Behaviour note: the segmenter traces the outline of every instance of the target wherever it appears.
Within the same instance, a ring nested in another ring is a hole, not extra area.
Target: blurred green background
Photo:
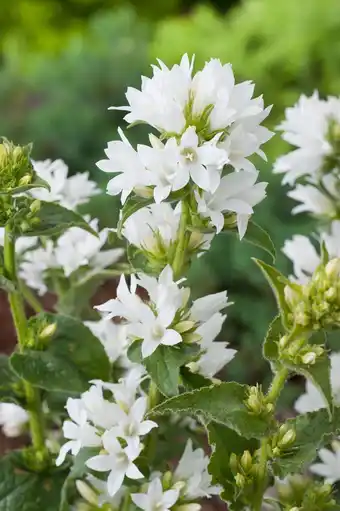
[[[225,62],[232,62],[237,80],[251,79],[255,81],[257,94],[264,94],[265,104],[275,104],[267,126],[274,127],[282,117],[285,107],[294,103],[302,92],[310,95],[316,87],[323,95],[340,93],[340,0],[212,0],[203,3],[195,0],[136,0],[129,3],[123,0],[17,0],[1,4],[0,16],[0,133],[18,142],[34,141],[34,159],[63,157],[73,172],[89,170],[92,177],[105,186],[106,177],[93,164],[101,158],[107,141],[116,138],[117,125],[122,124],[122,113],[107,110],[108,106],[124,104],[124,93],[127,85],[139,86],[141,74],[150,74],[150,64],[157,56],[171,66],[185,52],[196,55],[196,65],[200,66],[210,57],[219,57]],[[211,252],[193,265],[189,278],[195,296],[226,289],[235,305],[228,309],[228,319],[222,336],[241,352],[227,368],[227,377],[249,382],[265,379],[269,368],[260,355],[261,343],[275,309],[270,291],[250,257],[266,257],[263,253],[228,236],[215,239]],[[271,174],[272,162],[279,153],[287,149],[278,135],[267,144],[268,164],[257,161],[263,180],[268,181],[268,198],[256,210],[256,221],[269,231],[278,250],[278,264],[282,271],[289,272],[290,266],[280,253],[284,240],[294,233],[309,232],[312,224],[306,217],[292,217],[290,213],[292,205],[280,183],[280,178]],[[115,199],[104,195],[91,203],[91,213],[99,217],[104,224],[115,226],[119,205]],[[132,141],[143,140],[146,135],[142,128],[134,128],[128,133]],[[293,398],[299,387],[292,385],[285,398],[287,403]]]

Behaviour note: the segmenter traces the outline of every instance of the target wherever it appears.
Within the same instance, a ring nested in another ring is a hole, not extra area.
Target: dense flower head
[[[78,173],[72,176],[68,177],[68,167],[63,160],[59,159],[53,161],[49,159],[42,161],[33,161],[34,169],[39,177],[46,181],[50,187],[50,190],[42,188],[36,188],[29,193],[34,198],[49,202],[57,202],[61,205],[69,209],[74,210],[80,205],[88,202],[91,197],[100,193],[96,183],[90,180],[88,172]]]
[[[35,175],[30,156],[32,145],[22,146],[17,146],[3,137],[0,146],[0,187],[1,191],[10,191],[16,188],[31,184],[34,179]]]
[[[123,255],[123,249],[116,249],[102,250],[107,240],[109,232],[106,228],[100,231],[97,219],[90,219],[85,217],[92,229],[98,233],[98,237],[78,227],[72,227],[65,231],[55,242],[48,240],[43,246],[25,251],[22,255],[20,267],[20,276],[32,288],[37,290],[39,294],[44,295],[47,291],[46,278],[50,269],[57,269],[61,270],[64,276],[68,277],[80,268],[87,268],[100,270],[114,264]]]

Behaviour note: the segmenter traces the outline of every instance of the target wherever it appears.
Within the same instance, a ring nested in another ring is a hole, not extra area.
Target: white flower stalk
[[[282,251],[292,262],[295,276],[291,278],[299,283],[306,284],[310,279],[312,275],[321,262],[321,258],[310,239],[301,235],[294,235],[291,240],[286,240]],[[330,258],[340,257],[340,221],[333,221],[329,228],[329,233],[325,232],[322,233],[321,238],[325,244],[325,246]]]
[[[191,438],[187,442],[184,452],[173,475],[173,479],[181,488],[181,495],[184,500],[194,500],[199,498],[210,497],[213,495],[219,495],[222,487],[211,485],[212,478],[208,471],[209,457],[205,455],[202,448],[193,449]]]
[[[294,405],[297,412],[302,413],[312,412],[320,409],[326,407],[325,400],[318,388],[308,379],[306,382],[306,392],[298,398]],[[332,391],[335,406],[340,404],[340,353],[333,353],[330,355],[331,367],[331,372],[330,374]]]
[[[138,457],[142,449],[142,445],[135,441],[131,442],[124,448],[119,442],[114,431],[106,431],[102,437],[103,446],[106,452],[105,454],[100,454],[87,460],[86,465],[91,469],[100,472],[109,472],[107,483],[109,496],[114,496],[122,486],[125,476],[130,479],[139,479],[144,477],[134,462]]]
[[[321,462],[313,464],[308,468],[312,473],[325,479],[325,483],[333,485],[335,483],[340,480],[340,447],[339,442],[335,441],[332,444],[332,450],[327,449],[323,448],[318,451],[318,455],[321,461]]]
[[[302,176],[309,176],[315,179],[325,170],[332,171],[338,157],[336,145],[339,138],[340,114],[340,99],[331,97],[326,100],[320,99],[316,91],[311,97],[301,96],[298,102],[292,107],[286,109],[286,119],[280,124],[279,128],[283,133],[282,138],[297,148],[286,155],[280,157],[275,164],[274,172],[286,174],[282,182],[292,184]]]
[[[234,172],[223,177],[218,188],[214,194],[206,192],[202,194],[195,192],[198,208],[198,212],[204,217],[209,218],[211,224],[216,228],[217,234],[224,228],[224,215],[232,213],[236,213],[236,220],[240,239],[242,239],[246,231],[249,219],[253,212],[253,207],[262,201],[266,196],[265,190],[268,183],[256,183],[258,173],[246,171]]]
[[[131,498],[134,504],[139,508],[145,511],[155,511],[157,508],[157,511],[169,511],[174,505],[177,501],[179,497],[179,491],[175,489],[171,489],[166,491],[163,490],[161,482],[159,478],[155,478],[149,483],[147,493],[135,493],[131,494]]]
[[[104,319],[97,321],[86,321],[85,324],[100,341],[102,344],[111,363],[118,363],[118,365],[124,368],[129,367],[131,364],[128,359],[126,354],[129,343],[127,335],[126,326],[123,324],[118,324]]]
[[[30,191],[30,195],[37,199],[49,202],[56,202],[69,209],[74,210],[80,205],[88,202],[91,197],[100,193],[96,183],[90,180],[88,172],[84,172],[68,177],[68,168],[64,161],[59,159],[54,161],[49,159],[42,161],[33,161],[33,166],[39,177],[45,180],[50,186],[50,190],[42,188],[36,188]]]
[[[129,111],[125,118],[128,123],[141,122],[146,122],[163,133],[182,135],[188,126],[196,126],[202,137],[206,137],[210,140],[213,134],[223,133],[227,141],[229,133],[233,133],[234,140],[225,143],[233,156],[233,160],[239,169],[248,167],[243,163],[243,159],[256,152],[262,154],[259,150],[261,144],[270,138],[271,133],[260,126],[260,122],[269,114],[270,108],[264,110],[262,97],[253,99],[254,85],[250,82],[235,84],[232,68],[230,64],[222,65],[219,59],[212,59],[205,64],[204,68],[192,77],[193,63],[189,61],[188,56],[184,55],[179,65],[174,65],[170,70],[163,62],[159,61],[159,67],[153,66],[153,78],[142,77],[142,86],[141,91],[130,87],[126,94],[129,106],[117,108]]]
[[[0,424],[3,434],[8,437],[16,437],[21,435],[24,431],[25,427],[28,422],[29,418],[28,413],[21,407],[13,403],[0,403]]]

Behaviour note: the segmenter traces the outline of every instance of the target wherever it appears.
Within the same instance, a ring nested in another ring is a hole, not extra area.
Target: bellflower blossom
[[[327,449],[323,448],[318,451],[318,457],[320,458],[321,462],[313,464],[308,468],[312,473],[317,475],[325,479],[325,483],[333,485],[335,483],[340,480],[340,445],[338,441],[334,441],[332,444],[332,450]]]
[[[262,201],[266,196],[265,190],[268,183],[256,183],[258,173],[246,171],[241,171],[228,174],[222,178],[219,186],[215,193],[204,192],[204,193],[195,192],[196,198],[198,205],[198,211],[202,216],[210,219],[210,222],[216,229],[217,234],[223,229],[224,223],[224,214],[229,213],[235,213],[238,230],[240,239],[242,239],[246,231],[249,219],[253,212],[253,207]]]
[[[315,184],[297,184],[293,190],[289,191],[287,195],[296,201],[301,203],[293,208],[292,213],[297,214],[303,212],[310,212],[316,215],[332,218],[336,216],[337,212],[339,191],[339,183],[337,178],[331,174],[327,174],[321,178],[322,189]]]
[[[153,511],[157,508],[157,511],[169,511],[172,507],[177,501],[179,497],[179,491],[175,489],[171,489],[163,492],[163,490],[161,482],[159,478],[155,478],[149,483],[147,493],[132,493],[131,498],[134,504],[139,508],[145,511]]]
[[[64,161],[59,159],[54,161],[48,159],[43,161],[33,161],[33,166],[39,177],[45,180],[50,186],[50,190],[42,188],[36,188],[30,191],[30,195],[37,199],[49,202],[57,202],[66,208],[73,210],[82,204],[88,202],[91,197],[100,193],[96,183],[90,180],[88,172],[84,172],[68,177],[68,168]]]
[[[111,363],[118,362],[121,367],[127,367],[131,364],[128,359],[126,354],[128,345],[129,344],[127,336],[126,327],[124,324],[118,324],[103,318],[98,321],[85,321],[85,325],[89,328],[96,337],[100,340]]]

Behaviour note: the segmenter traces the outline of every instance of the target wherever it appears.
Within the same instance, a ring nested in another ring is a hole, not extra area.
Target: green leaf
[[[261,438],[269,433],[272,425],[268,421],[267,417],[258,416],[251,413],[249,411],[244,403],[247,398],[248,386],[239,384],[234,382],[227,382],[202,388],[198,390],[184,393],[177,397],[170,398],[153,409],[150,413],[155,414],[162,414],[171,412],[191,414],[205,417],[209,421],[213,421],[222,424],[235,431],[240,435],[246,438]]]
[[[122,238],[122,229],[125,222],[129,217],[140,209],[154,203],[154,199],[153,197],[145,199],[141,197],[135,196],[129,196],[124,205],[122,209],[119,221],[117,227],[117,234],[119,238]]]
[[[20,385],[20,381],[16,375],[12,370],[9,363],[9,358],[4,355],[0,355],[0,401],[5,402],[14,402],[20,404],[20,400],[17,393],[14,389]]]
[[[110,363],[101,343],[83,323],[71,317],[48,313],[42,313],[37,318],[50,324],[56,323],[57,328],[46,351],[36,351],[32,350],[13,354],[10,360],[11,366],[18,376],[27,380],[33,385],[47,390],[54,391],[83,392],[88,388],[88,382],[93,379],[109,380],[110,374]]]
[[[14,283],[3,275],[0,274],[0,288],[7,292],[7,293],[11,293],[15,291],[16,289],[16,287]]]
[[[273,466],[274,474],[282,478],[291,473],[300,472],[315,459],[318,450],[329,442],[333,436],[339,434],[340,428],[340,408],[336,407],[334,411],[333,420],[330,420],[329,415],[326,409],[321,409],[317,411],[301,415],[287,421],[287,425],[295,430],[296,434],[296,439],[292,446],[290,452],[274,461]]]
[[[35,224],[28,227],[21,235],[28,236],[37,236],[56,235],[60,234],[70,227],[78,227],[92,234],[97,237],[98,235],[88,224],[80,214],[54,203],[41,201],[41,207],[35,214],[34,219],[37,219]]]
[[[233,430],[225,426],[215,423],[210,423],[207,428],[208,430],[208,439],[213,452],[210,459],[208,470],[212,477],[213,484],[219,484],[223,487],[223,491],[221,495],[222,499],[228,502],[232,503],[238,500],[237,495],[238,491],[235,485],[235,480],[229,462],[231,454],[241,455],[246,450],[252,453],[257,449],[259,444],[257,440],[253,439],[247,439],[240,436]]]
[[[212,384],[211,380],[197,373],[190,372],[190,369],[185,366],[180,368],[180,373],[183,385],[188,391],[197,389],[208,386]]]
[[[283,326],[287,329],[288,327],[288,316],[290,312],[289,308],[286,302],[284,294],[284,289],[289,280],[283,275],[275,268],[271,266],[256,258],[252,258],[254,262],[258,265],[272,289],[276,299],[278,307],[280,313]]]
[[[277,362],[279,355],[278,342],[285,333],[285,331],[282,325],[280,316],[278,314],[271,323],[268,330],[263,346],[263,354],[266,359],[271,362]]]
[[[195,344],[190,345],[182,343],[175,347],[160,345],[151,356],[142,359],[141,352],[141,341],[136,341],[129,347],[128,354],[130,360],[136,363],[143,363],[147,371],[161,393],[166,396],[173,396],[178,394],[178,390],[180,373],[180,368],[187,363],[195,358],[199,351],[199,346]]]
[[[60,493],[65,476],[64,472],[39,473],[31,472],[25,469],[19,461],[21,461],[20,453],[13,452],[0,459],[0,511],[59,511]]]
[[[251,220],[250,220],[245,234],[243,240],[267,252],[271,257],[273,262],[275,262],[276,256],[276,250],[272,240],[269,234],[260,226]]]
[[[36,175],[34,179],[31,183],[13,188],[12,189],[2,190],[0,192],[0,196],[3,195],[14,195],[25,192],[32,190],[30,189],[39,188],[44,188],[50,191],[52,189],[51,188],[48,182]]]

